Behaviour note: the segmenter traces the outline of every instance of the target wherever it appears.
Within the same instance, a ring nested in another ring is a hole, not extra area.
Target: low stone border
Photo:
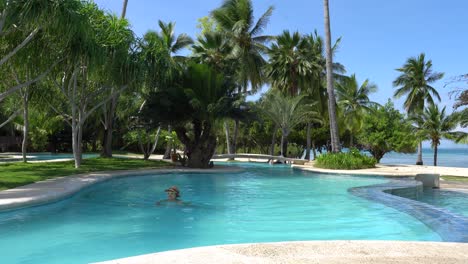
[[[412,242],[390,241],[306,241],[302,242],[289,242],[267,243],[224,245],[193,248],[155,253],[103,262],[99,264],[172,264],[176,263],[203,264],[210,263],[239,264],[292,263],[296,264],[300,263],[355,264],[371,264],[378,263],[391,264],[400,263],[423,264],[429,263],[436,264],[466,264],[468,257],[468,244],[440,242]]]
[[[80,174],[55,178],[50,179],[26,185],[11,189],[0,191],[0,211],[15,209],[45,204],[57,201],[68,197],[91,185],[114,178],[132,176],[139,176],[155,174],[180,173],[234,173],[244,170],[238,167],[216,167],[211,169],[167,168],[144,170],[112,171],[99,172],[84,174]]]
[[[445,209],[434,206],[414,200],[395,195],[392,193],[401,192],[415,192],[422,191],[422,183],[411,179],[392,179],[390,182],[381,184],[350,188],[348,191],[356,196],[364,198],[374,202],[378,202],[398,210],[414,217],[426,225],[439,234],[444,241],[453,242],[468,242],[468,218]]]

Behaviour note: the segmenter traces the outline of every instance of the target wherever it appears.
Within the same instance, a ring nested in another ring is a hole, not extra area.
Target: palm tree
[[[444,73],[433,72],[432,67],[432,60],[425,61],[425,53],[421,53],[418,57],[410,57],[402,67],[396,70],[402,73],[393,81],[393,87],[400,87],[394,92],[394,97],[397,98],[407,95],[404,106],[409,115],[421,115],[427,103],[433,106],[434,102],[434,97],[440,102],[440,97],[437,91],[431,84],[444,77]],[[422,156],[422,142],[420,142],[418,146],[418,158],[416,164],[419,165],[423,165]]]
[[[434,166],[437,166],[437,157],[438,145],[440,145],[440,140],[443,138],[453,140],[465,133],[463,132],[452,132],[457,126],[457,119],[452,116],[447,116],[445,112],[445,106],[440,112],[437,105],[430,105],[423,111],[422,118],[423,122],[422,127],[424,133],[431,141],[431,145],[434,150]]]
[[[254,22],[252,0],[225,0],[221,7],[212,11],[213,18],[221,28],[229,37],[233,45],[233,55],[236,59],[238,63],[237,72],[238,81],[242,88],[242,92],[246,93],[249,83],[251,87],[251,92],[256,92],[263,82],[263,71],[262,69],[266,62],[262,56],[262,54],[265,49],[264,44],[272,37],[260,35],[266,27],[273,12],[273,7],[270,6],[264,14],[259,18],[257,22]]]
[[[144,35],[143,40],[142,48],[144,52],[148,67],[152,73],[147,75],[148,79],[147,83],[151,86],[161,87],[171,83],[171,80],[181,72],[181,65],[187,57],[176,55],[179,51],[187,47],[193,43],[193,40],[185,33],[175,36],[175,23],[169,22],[168,24],[160,20],[158,22],[161,32],[149,31]],[[171,145],[169,141],[163,158],[169,158],[171,150]],[[172,129],[170,125],[168,127],[169,133],[171,133]],[[151,87],[149,88],[153,89],[156,87]]]
[[[344,79],[337,83],[337,88],[338,104],[343,111],[343,113],[346,117],[346,124],[347,128],[350,132],[350,147],[353,147],[353,137],[361,128],[364,115],[372,111],[372,107],[378,105],[378,104],[369,100],[369,94],[377,91],[377,86],[366,79],[359,87],[355,74],[354,74],[349,77]]]
[[[192,47],[193,54],[192,55],[195,61],[209,65],[219,72],[232,75],[232,66],[235,61],[232,55],[232,51],[233,47],[230,42],[229,39],[224,32],[219,32],[215,31],[213,32],[206,32],[200,35],[197,39],[197,41]]]
[[[303,96],[294,96],[296,97],[285,96],[279,91],[274,90],[267,94],[262,106],[262,111],[282,130],[281,147],[281,156],[285,155],[287,147],[287,138],[291,131],[293,129],[298,125],[305,122],[308,119],[314,119],[315,114],[305,108],[306,107],[303,102]]]
[[[251,0],[225,0],[219,8],[212,11],[212,15],[215,21],[224,33],[225,32],[233,46],[232,55],[236,62],[235,70],[237,82],[240,88],[240,92],[246,93],[250,83],[250,93],[255,93],[261,86],[264,81],[264,75],[263,68],[266,63],[262,55],[265,49],[264,45],[271,37],[261,35],[268,23],[274,8],[270,6],[255,23],[253,15],[253,8]],[[232,147],[232,152],[236,153],[236,143],[239,124],[239,120],[235,120],[234,135]],[[228,126],[225,134],[229,134]]]
[[[291,96],[297,95],[308,86],[307,81],[314,73],[319,73],[320,71],[318,63],[312,59],[310,55],[312,50],[310,44],[309,39],[301,36],[297,31],[292,34],[289,31],[285,30],[282,34],[276,37],[275,41],[268,50],[267,52],[269,56],[269,63],[267,67],[267,76],[273,87],[287,93]]]
[[[238,98],[239,95],[233,93],[232,85],[228,84],[222,75],[207,65],[190,63],[186,68],[180,78],[174,79],[171,87],[164,89],[160,89],[149,95],[148,102],[143,109],[142,116],[148,119],[152,124],[167,123],[173,124],[174,129],[179,139],[185,146],[188,158],[187,166],[195,168],[208,168],[216,147],[216,137],[214,131],[215,122],[230,115],[232,111],[236,111],[234,103]]]
[[[332,152],[340,152],[341,148],[340,145],[339,134],[336,116],[336,102],[334,93],[333,80],[333,65],[332,58],[331,35],[329,13],[329,0],[324,0],[324,15],[325,33],[326,61],[327,81],[328,103],[330,126]]]

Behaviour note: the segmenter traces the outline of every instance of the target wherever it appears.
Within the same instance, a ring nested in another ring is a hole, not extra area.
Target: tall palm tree
[[[347,128],[350,132],[350,146],[353,146],[353,137],[361,128],[364,115],[372,111],[372,107],[379,104],[369,100],[369,94],[377,91],[377,86],[367,79],[359,86],[355,73],[349,77],[343,79],[337,83],[337,88],[338,104],[342,109],[347,121],[346,124]]]
[[[423,131],[431,141],[431,145],[434,150],[434,166],[437,166],[437,157],[438,145],[440,145],[440,140],[443,138],[453,140],[465,133],[463,132],[452,132],[457,126],[457,120],[452,116],[447,116],[445,112],[445,107],[439,111],[438,105],[429,105],[424,111],[422,115],[423,124],[422,125]]]
[[[341,149],[340,144],[338,127],[337,123],[336,106],[336,101],[334,92],[333,81],[334,83],[333,76],[332,47],[331,46],[331,35],[329,13],[329,0],[324,0],[324,13],[325,35],[326,61],[327,81],[328,103],[330,126],[332,152],[340,152]]]
[[[223,4],[217,9],[213,10],[211,14],[221,30],[225,32],[233,46],[232,54],[236,61],[236,78],[241,92],[245,94],[250,84],[250,93],[255,93],[261,86],[264,81],[264,75],[263,68],[266,63],[262,55],[265,49],[265,44],[271,37],[261,35],[268,23],[274,8],[270,6],[264,14],[255,22],[253,15],[253,6],[251,0],[224,0]],[[232,147],[232,153],[236,152],[237,133],[239,126],[239,120],[235,120],[234,135]],[[227,126],[226,134],[230,131]]]
[[[432,67],[432,61],[430,60],[426,61],[424,52],[417,57],[410,57],[402,67],[396,70],[402,73],[393,81],[393,87],[398,87],[394,94],[395,99],[407,95],[404,104],[405,109],[409,115],[421,115],[425,108],[426,104],[433,105],[434,103],[434,97],[440,102],[440,97],[437,91],[431,84],[444,77],[444,73],[433,72]],[[419,165],[423,165],[422,156],[422,142],[420,142],[418,146],[418,158],[416,164]]]
[[[249,83],[251,87],[251,92],[256,92],[263,82],[263,67],[266,63],[262,55],[265,48],[264,44],[272,37],[261,35],[268,23],[274,8],[270,6],[255,23],[253,15],[253,6],[251,0],[225,0],[221,7],[212,11],[212,15],[215,21],[228,36],[234,47],[232,52],[238,63],[237,72],[238,81],[242,88],[242,92],[247,92]]]

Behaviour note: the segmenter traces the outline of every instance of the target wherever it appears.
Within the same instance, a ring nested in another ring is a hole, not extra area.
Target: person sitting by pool
[[[172,186],[164,191],[166,192],[168,198],[164,200],[159,200],[161,201],[156,202],[156,205],[161,205],[162,203],[173,202],[177,203],[178,204],[183,204],[183,201],[179,199],[180,195],[180,192],[177,186]]]

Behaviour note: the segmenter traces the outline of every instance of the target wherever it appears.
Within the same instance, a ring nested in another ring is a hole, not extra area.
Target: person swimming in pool
[[[165,190],[165,191],[167,194],[167,199],[156,202],[156,205],[160,205],[164,203],[173,202],[179,204],[184,204],[184,202],[183,201],[179,199],[180,195],[180,192],[177,186],[171,186],[171,187]]]

